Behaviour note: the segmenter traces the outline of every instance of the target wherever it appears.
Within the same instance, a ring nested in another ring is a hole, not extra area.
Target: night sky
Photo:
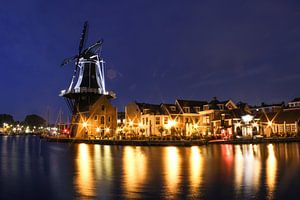
[[[106,65],[106,89],[115,91],[118,98],[112,102],[121,110],[129,102],[134,100],[152,103],[174,103],[176,98],[202,100],[210,100],[215,96],[222,100],[230,98],[236,102],[243,101],[254,104],[288,101],[300,95],[299,91],[300,71],[300,1],[252,0],[220,1],[208,0],[191,0],[187,1],[179,0],[149,1],[143,0],[129,1],[72,0],[68,1],[58,0],[9,0],[1,1],[0,12],[0,58],[1,73],[0,84],[1,96],[0,113],[10,113],[18,120],[23,120],[26,114],[36,113],[45,117],[49,109],[52,122],[55,121],[60,108],[66,114],[68,110],[64,100],[57,94],[69,85],[74,65],[69,65],[64,68],[60,67],[62,59],[77,54],[80,35],[84,21],[89,20],[88,45],[103,37],[104,41],[102,50]]]

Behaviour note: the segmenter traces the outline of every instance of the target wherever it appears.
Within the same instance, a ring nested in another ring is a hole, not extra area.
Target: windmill
[[[88,22],[85,22],[83,28],[80,39],[78,51],[78,54],[69,58],[63,60],[61,66],[64,66],[70,63],[75,63],[74,70],[70,85],[67,89],[61,91],[60,96],[64,97],[70,110],[72,114],[72,119],[71,126],[77,122],[79,117],[79,114],[83,112],[88,112],[90,106],[97,101],[97,99],[103,95],[105,95],[111,98],[115,98],[115,94],[113,92],[107,93],[105,86],[104,61],[100,54],[100,51],[103,43],[103,39],[102,39],[85,49],[84,48],[87,38],[88,26]]]

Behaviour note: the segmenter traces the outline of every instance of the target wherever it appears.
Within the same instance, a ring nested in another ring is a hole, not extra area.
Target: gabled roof
[[[300,102],[300,98],[296,98],[291,101],[288,103],[299,102]]]
[[[284,107],[285,106],[284,102],[271,104],[267,104],[263,102],[263,104],[262,102],[260,106],[256,106],[255,104],[255,106],[251,106],[251,108],[255,109],[253,108],[259,108],[274,107]]]
[[[162,109],[161,110],[161,105],[155,104],[141,103],[135,102],[136,104],[139,108],[142,113],[143,111],[143,114],[162,114],[164,113]]]
[[[278,114],[279,115],[275,118],[275,122],[278,123],[284,123],[284,122],[288,123],[292,123],[299,122],[300,118],[300,109],[286,109],[284,110]]]
[[[180,112],[180,108],[179,108],[174,104],[161,104],[162,109],[166,111],[166,113],[171,114],[179,114]],[[174,110],[170,108],[175,107],[175,110]]]
[[[200,108],[200,111],[203,110],[203,106],[207,104],[207,101],[201,101],[189,100],[185,100],[177,99],[176,101],[178,105],[179,105],[182,112],[184,112],[184,107],[189,107],[190,109],[190,113],[197,113],[196,108],[196,107]]]
[[[282,124],[285,122],[286,123],[292,123],[299,122],[300,118],[300,107],[299,109],[295,109],[296,108],[292,109],[285,109],[281,111],[277,112],[268,113],[260,114],[260,119],[262,122],[266,122],[271,121],[275,123]]]
[[[226,105],[231,102],[233,104],[233,108],[230,109],[234,109],[237,108],[233,101],[229,99],[224,101],[220,101],[216,99],[218,98],[214,97],[212,101],[210,101],[208,105],[209,105],[209,108],[215,110],[220,110],[219,104],[220,105],[224,105],[224,109],[227,109]]]

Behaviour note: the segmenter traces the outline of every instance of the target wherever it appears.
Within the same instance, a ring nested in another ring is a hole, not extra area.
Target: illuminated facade
[[[138,135],[151,136],[163,136],[168,135],[193,136],[223,134],[231,135],[235,132],[239,131],[239,128],[242,128],[244,133],[250,133],[248,129],[245,129],[246,125],[245,123],[241,123],[242,119],[242,114],[236,114],[240,110],[232,100],[223,101],[219,101],[215,98],[209,102],[205,101],[185,100],[176,100],[174,104],[158,104],[136,103],[138,102],[129,103],[125,108],[126,126],[125,126],[128,133],[133,133]],[[240,127],[236,128],[238,123]]]
[[[300,132],[300,108],[287,108],[281,110],[277,112],[267,113],[261,113],[260,115],[261,123],[261,134],[265,135],[266,136],[271,136],[274,134],[282,135],[283,136],[292,135],[296,134]]]
[[[92,105],[90,106],[89,110],[85,112],[81,112],[77,115],[78,119],[75,120],[78,121],[78,125],[76,137],[83,138],[99,138],[110,137],[114,136],[117,129],[117,109],[111,103],[109,99],[107,96],[103,95]]]

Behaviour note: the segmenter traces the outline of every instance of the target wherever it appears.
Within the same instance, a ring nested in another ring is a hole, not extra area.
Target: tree
[[[15,123],[14,122],[13,116],[12,116],[8,114],[0,114],[0,126],[3,126],[3,123],[11,124]]]
[[[41,126],[45,126],[46,124],[46,120],[39,116],[34,114],[30,115],[28,115],[25,117],[24,124],[31,127],[35,126],[37,127]]]
[[[166,129],[162,126],[161,125],[158,129],[158,131],[160,132],[161,138],[163,133],[165,130]]]

